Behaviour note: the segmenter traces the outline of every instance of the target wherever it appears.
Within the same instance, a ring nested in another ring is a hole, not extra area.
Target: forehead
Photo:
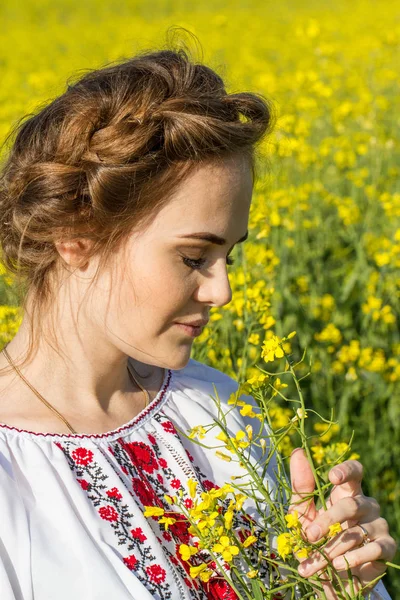
[[[169,201],[158,213],[154,219],[152,229],[168,230],[170,235],[206,230],[222,234],[232,227],[241,231],[245,228],[251,201],[253,186],[252,170],[250,160],[244,156],[235,156],[210,163],[199,167],[182,182]]]

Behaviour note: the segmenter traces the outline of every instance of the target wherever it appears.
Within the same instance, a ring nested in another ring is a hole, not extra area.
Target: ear
[[[73,268],[79,268],[85,271],[89,263],[86,258],[86,254],[90,247],[90,241],[84,238],[80,238],[73,240],[63,240],[55,242],[55,246],[61,258],[65,264]]]

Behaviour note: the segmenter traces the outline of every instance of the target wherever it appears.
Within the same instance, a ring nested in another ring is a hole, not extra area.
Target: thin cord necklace
[[[58,416],[67,426],[72,433],[76,434],[78,433],[62,415],[46,400],[43,397],[28,381],[24,376],[19,369],[13,362],[5,346],[2,351],[6,357],[7,360],[20,377],[44,404]],[[147,391],[136,379],[131,371],[130,365],[128,363],[127,366],[128,374],[132,382],[136,384],[140,388],[144,395],[145,399],[145,404],[144,408],[148,407],[149,401],[149,395]]]

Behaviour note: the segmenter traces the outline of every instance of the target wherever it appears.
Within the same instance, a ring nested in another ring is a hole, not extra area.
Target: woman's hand
[[[339,522],[343,530],[328,542],[324,549],[329,559],[344,580],[348,579],[346,560],[352,570],[354,591],[359,591],[362,587],[367,586],[377,577],[384,573],[387,568],[383,561],[392,561],[397,548],[395,540],[390,536],[387,521],[380,516],[380,507],[375,499],[364,495],[361,488],[363,468],[357,460],[349,460],[335,466],[329,473],[329,479],[334,486],[327,504],[328,510],[321,509],[317,511],[314,501],[305,500],[304,496],[313,492],[315,488],[314,476],[305,453],[300,447],[293,451],[290,460],[290,468],[292,491],[290,511],[298,510],[300,521],[309,541],[315,543],[328,533],[329,526]],[[328,565],[319,552],[300,562],[299,573],[305,577],[311,576]],[[323,584],[324,590],[327,600],[336,600],[337,596],[330,584]],[[350,584],[345,584],[346,591],[350,592]],[[363,529],[367,532],[369,540],[366,540]],[[371,584],[371,588],[376,584]]]

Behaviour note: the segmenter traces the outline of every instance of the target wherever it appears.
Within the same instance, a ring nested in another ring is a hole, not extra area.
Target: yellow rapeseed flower
[[[296,412],[296,415],[290,420],[294,423],[298,421],[300,419],[309,417],[308,416],[307,411],[302,408],[298,408]]]
[[[204,581],[208,581],[209,578],[212,573],[207,567],[207,563],[201,563],[200,565],[196,566],[191,566],[190,569],[190,575],[193,579],[199,576]]]
[[[203,439],[205,436],[206,432],[203,426],[199,425],[192,428],[189,433],[188,436],[190,439],[195,439],[193,438],[198,437],[198,439]]]
[[[247,416],[251,418],[255,418],[258,417],[258,414],[254,412],[253,408],[255,408],[252,405],[248,404],[243,404],[245,405],[241,408],[240,413],[243,416]]]
[[[165,530],[168,530],[169,525],[173,525],[176,521],[176,519],[169,517],[163,516],[158,522],[165,525]]]
[[[196,494],[197,482],[191,479],[190,478],[187,482],[189,493],[192,499],[195,498]]]
[[[215,435],[216,439],[217,439],[225,443],[226,442],[227,442],[229,438],[222,430],[216,437]]]
[[[285,515],[285,519],[287,523],[287,527],[290,529],[292,528],[296,528],[300,527],[300,524],[298,516],[298,511],[296,510],[291,513],[289,513]]]
[[[228,536],[221,536],[219,542],[213,546],[212,551],[221,554],[223,558],[226,562],[230,562],[233,560],[233,556],[239,554],[239,548],[236,546],[231,544]]]
[[[323,462],[325,455],[325,448],[321,445],[317,445],[315,446],[311,446],[311,449],[313,453],[313,458],[319,465]]]
[[[194,555],[198,552],[198,548],[184,544],[179,545],[179,551],[181,555],[183,560],[186,561],[190,560],[190,557]]]
[[[224,522],[226,530],[230,530],[232,526],[234,511],[233,513],[233,508],[230,507],[225,513],[224,516]]]
[[[257,577],[258,573],[258,570],[252,569],[246,573],[247,577],[252,578],[250,579]]]
[[[342,531],[342,527],[340,523],[338,522],[329,526],[328,537],[334,537],[334,536]]]
[[[252,535],[251,535],[245,539],[243,543],[243,546],[246,548],[255,543],[257,540],[256,536]]]
[[[201,519],[198,524],[198,528],[203,531],[205,528],[209,529],[215,525],[216,518],[217,518],[219,514],[217,511],[213,511],[210,515],[203,514],[202,518]]]
[[[242,439],[246,437],[246,433],[244,431],[240,430],[239,430],[234,438],[232,436],[229,441],[235,449],[243,448],[247,448],[249,445],[249,441]],[[228,447],[229,451],[230,450],[232,449]]]
[[[215,453],[216,455],[217,456],[223,460],[229,462],[233,459],[231,457],[227,455],[222,452],[217,450]]]
[[[280,534],[277,538],[277,549],[279,554],[282,558],[284,561],[292,552],[292,538],[291,534],[287,533],[282,533],[284,534]]]
[[[143,514],[144,514],[145,517],[160,516],[164,515],[165,510],[159,507],[148,506],[144,506],[145,510]]]
[[[253,429],[251,425],[246,425],[245,430],[246,428],[247,438],[250,440],[248,441],[252,441],[253,437]]]
[[[246,500],[246,496],[243,494],[240,493],[235,495],[236,505],[235,503],[235,508],[237,511],[241,509],[245,500]]]
[[[310,550],[304,547],[296,551],[296,554],[298,558],[307,558],[310,554]]]
[[[261,355],[265,362],[271,362],[275,360],[275,358],[281,358],[285,355],[280,345],[283,341],[277,336],[273,335],[271,339],[264,341],[262,346]]]

